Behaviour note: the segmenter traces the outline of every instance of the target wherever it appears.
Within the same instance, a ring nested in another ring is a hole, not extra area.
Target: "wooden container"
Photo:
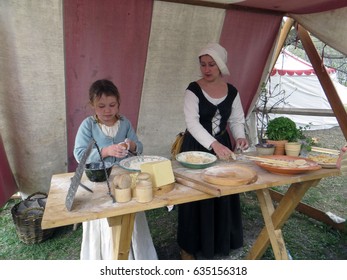
[[[122,203],[130,201],[132,197],[131,192],[131,188],[122,188],[116,187],[115,190],[115,196],[116,202]]]
[[[170,183],[172,184],[169,184],[158,187],[153,186],[153,195],[162,195],[167,193],[173,190],[175,185],[175,183]],[[143,181],[151,182],[152,179],[150,174],[146,172],[141,172],[138,176],[137,178],[138,182],[145,182]]]
[[[151,175],[149,173],[145,172],[141,172],[137,177],[137,180],[140,181],[151,181]]]
[[[136,198],[137,202],[144,203],[145,203],[149,202],[153,200],[153,187],[151,181],[139,180],[136,185]]]
[[[132,191],[132,197],[136,198],[137,194],[136,196],[136,189],[138,188],[136,188],[138,184],[142,184],[144,181],[146,185],[146,181],[147,182],[151,184],[152,184],[151,182],[151,178],[150,174],[145,172],[142,172],[138,174],[136,178],[136,184],[133,186]]]

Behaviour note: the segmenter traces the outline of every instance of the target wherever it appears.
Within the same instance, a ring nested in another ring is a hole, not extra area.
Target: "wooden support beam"
[[[267,108],[264,110],[261,108],[255,108],[254,112],[260,112],[278,114],[300,115],[311,116],[320,116],[331,117],[335,117],[335,116],[334,112],[330,109],[309,109],[289,108],[271,108]]]
[[[166,2],[170,2],[178,4],[183,4],[196,6],[200,6],[214,8],[227,9],[229,5],[229,4],[220,3],[216,2],[203,1],[199,0],[161,0],[159,1]]]
[[[316,220],[324,223],[338,230],[343,232],[347,232],[347,229],[344,223],[337,223],[330,219],[330,217],[328,216],[323,212],[311,206],[304,203],[300,202],[296,208],[295,210],[312,218]],[[284,195],[274,190],[270,190],[271,199],[277,202],[280,202],[283,196]]]
[[[285,23],[281,30],[280,36],[276,46],[276,50],[275,50],[273,58],[272,57],[271,67],[271,71],[274,67],[281,51],[284,45],[286,39],[294,23],[294,21],[292,18],[288,18]]]
[[[337,120],[344,135],[347,140],[347,113],[342,103],[331,79],[327,72],[322,60],[317,51],[308,32],[300,25],[297,25],[297,31],[298,35],[307,54],[318,78],[324,91],[331,106],[336,116]]]
[[[206,7],[223,9],[228,10],[242,10],[242,11],[258,13],[280,15],[285,15],[285,13],[284,12],[267,9],[256,8],[239,5],[238,6],[238,2],[232,3],[227,3],[215,2],[204,0],[158,0],[156,1],[169,2],[179,4],[198,6]]]

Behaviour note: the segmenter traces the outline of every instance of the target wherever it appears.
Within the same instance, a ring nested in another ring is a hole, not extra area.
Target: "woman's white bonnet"
[[[217,43],[209,43],[208,45],[201,50],[199,54],[199,58],[203,55],[210,55],[216,63],[218,67],[222,74],[223,75],[230,75],[230,73],[226,64],[227,62],[227,51],[222,46]]]

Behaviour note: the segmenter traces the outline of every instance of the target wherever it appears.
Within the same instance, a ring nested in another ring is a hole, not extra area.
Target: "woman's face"
[[[200,57],[200,70],[204,79],[208,81],[212,81],[219,77],[220,77],[221,74],[219,69],[216,63],[211,56],[207,55],[204,55]]]
[[[108,96],[104,94],[103,93],[99,99],[95,99],[93,103],[93,107],[98,118],[103,124],[108,125],[112,125],[115,123],[116,117],[119,111],[119,105],[115,96]]]

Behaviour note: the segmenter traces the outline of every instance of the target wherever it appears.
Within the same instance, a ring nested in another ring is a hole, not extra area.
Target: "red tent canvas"
[[[2,207],[13,194],[18,191],[17,185],[11,170],[4,147],[1,135],[0,138],[0,160],[1,158],[0,165],[0,207]]]

